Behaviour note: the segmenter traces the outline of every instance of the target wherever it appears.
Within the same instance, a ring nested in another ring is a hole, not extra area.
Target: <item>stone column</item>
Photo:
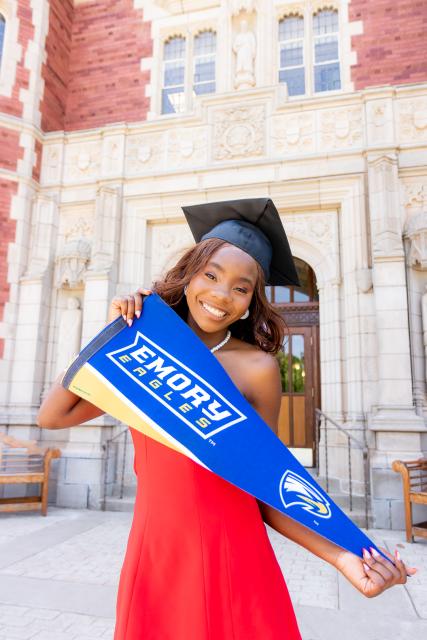
[[[88,343],[99,330],[106,324],[109,304],[111,299],[115,294],[117,275],[118,252],[120,240],[121,196],[120,189],[101,186],[98,191],[96,200],[94,237],[90,264],[85,276],[85,288],[83,310],[82,346]],[[89,424],[73,427],[70,431],[70,436],[61,460],[61,470],[58,481],[57,494],[57,504],[61,506],[99,509],[102,503],[104,464],[104,443],[111,435],[111,428],[117,422],[109,416],[102,416]]]
[[[15,348],[10,384],[10,393],[9,397],[10,411],[26,413],[30,410],[31,420],[27,430],[20,429],[19,436],[25,439],[38,436],[38,430],[33,426],[36,412],[40,403],[45,366],[53,272],[53,255],[57,232],[58,207],[55,198],[45,195],[39,195],[33,200],[29,257],[25,274],[20,280],[18,310],[16,323]]]
[[[370,408],[369,427],[375,434],[376,448],[371,457],[371,467],[373,502],[373,511],[375,526],[389,528],[399,528],[403,526],[403,510],[401,480],[391,469],[393,459],[400,458],[409,459],[418,457],[422,453],[423,439],[427,434],[423,419],[416,414],[413,399],[407,301],[407,287],[405,273],[405,260],[399,204],[399,188],[396,154],[390,153],[386,155],[368,157],[369,198],[373,268],[373,280],[377,337],[377,360],[378,364],[377,403]]]

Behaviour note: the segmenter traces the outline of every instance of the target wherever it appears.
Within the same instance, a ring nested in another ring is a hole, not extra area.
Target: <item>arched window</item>
[[[301,287],[290,286],[286,287],[280,286],[266,287],[266,295],[268,300],[274,304],[281,304],[303,302],[311,302],[320,300],[317,287],[315,274],[312,268],[304,261],[298,258],[294,258],[294,262],[296,267]]]
[[[193,90],[195,95],[211,93],[215,93],[215,65],[216,43],[216,34],[212,31],[205,31],[200,33],[194,38],[193,59]]]
[[[314,57],[314,91],[318,92],[341,89],[339,58],[339,22],[337,10],[326,9],[320,11],[313,16],[313,35]]]
[[[304,19],[300,16],[289,16],[279,21],[279,82],[286,82],[289,96],[305,94],[305,76],[304,53]]]
[[[162,101],[162,114],[183,112],[185,109],[185,77],[186,55],[186,41],[184,37],[177,36],[170,39],[164,44],[163,59],[163,78]]]
[[[6,22],[4,17],[1,13],[0,16],[0,69],[1,67],[4,42],[4,38]]]

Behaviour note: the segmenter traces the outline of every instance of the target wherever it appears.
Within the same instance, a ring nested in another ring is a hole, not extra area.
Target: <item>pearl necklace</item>
[[[218,344],[210,349],[211,353],[215,353],[216,351],[220,349],[230,340],[231,336],[231,332],[232,331],[228,330],[225,338]]]

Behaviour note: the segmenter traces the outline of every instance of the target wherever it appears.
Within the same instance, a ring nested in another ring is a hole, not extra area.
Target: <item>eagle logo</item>
[[[283,475],[280,481],[280,494],[281,500],[286,508],[299,505],[304,510],[315,516],[323,518],[331,518],[331,513],[330,504],[324,497],[310,482],[291,470],[287,470]]]

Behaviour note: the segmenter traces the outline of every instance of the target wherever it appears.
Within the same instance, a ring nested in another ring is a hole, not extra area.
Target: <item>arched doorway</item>
[[[313,460],[315,417],[315,407],[320,407],[319,327],[319,298],[314,271],[304,260],[294,258],[301,285],[300,287],[267,287],[266,293],[270,301],[282,316],[288,327],[282,350],[278,355],[282,382],[282,400],[279,421],[279,437],[305,466],[313,466]]]

